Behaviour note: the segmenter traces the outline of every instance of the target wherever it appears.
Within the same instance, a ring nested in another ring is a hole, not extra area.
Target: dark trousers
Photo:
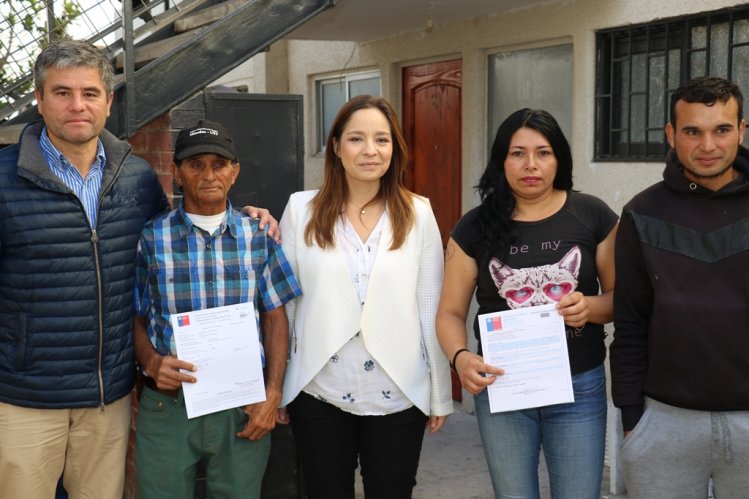
[[[360,464],[365,495],[367,499],[409,499],[416,483],[415,479],[427,418],[416,406],[394,414],[382,416],[360,416],[348,413],[303,392],[288,406],[292,429],[298,447],[308,499],[353,499],[357,457]]]

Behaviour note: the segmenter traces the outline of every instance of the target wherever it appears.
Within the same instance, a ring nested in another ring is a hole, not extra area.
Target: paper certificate
[[[254,306],[251,302],[172,315],[171,319],[177,351],[177,357],[196,365],[198,370],[194,373],[197,383],[182,383],[188,419],[265,400],[264,383]]]
[[[574,400],[564,322],[553,304],[479,315],[481,343],[485,362],[504,369],[505,374],[496,378],[495,382],[487,387],[491,412],[502,412],[572,402]]]

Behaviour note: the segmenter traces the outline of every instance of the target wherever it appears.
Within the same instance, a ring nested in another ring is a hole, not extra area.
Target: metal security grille
[[[749,5],[691,16],[662,20],[651,23],[597,31],[595,161],[663,161],[668,146],[663,129],[669,117],[669,102],[671,93],[690,78],[705,75],[720,76],[736,82],[745,94],[749,96]]]

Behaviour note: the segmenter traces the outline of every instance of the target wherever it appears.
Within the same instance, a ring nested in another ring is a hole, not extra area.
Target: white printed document
[[[264,383],[254,306],[251,302],[172,315],[171,320],[178,358],[196,365],[197,371],[191,374],[197,378],[197,383],[182,383],[188,419],[265,400]]]
[[[574,402],[574,398],[564,323],[554,304],[549,304],[479,315],[479,322],[482,350],[485,362],[505,370],[505,374],[496,378],[495,382],[487,387],[491,412],[501,412],[531,408],[563,403]]]

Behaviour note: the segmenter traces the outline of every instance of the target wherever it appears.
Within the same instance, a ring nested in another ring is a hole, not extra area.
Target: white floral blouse
[[[328,362],[304,389],[303,391],[323,401],[331,404],[347,412],[359,415],[381,415],[390,414],[407,409],[413,404],[400,390],[388,375],[367,351],[362,338],[358,331],[351,331],[351,338]],[[346,266],[362,305],[365,301],[369,278],[379,246],[383,225],[383,220],[387,213],[383,213],[366,242],[362,242],[352,225],[345,216],[339,218],[337,226],[337,245],[345,261]]]

